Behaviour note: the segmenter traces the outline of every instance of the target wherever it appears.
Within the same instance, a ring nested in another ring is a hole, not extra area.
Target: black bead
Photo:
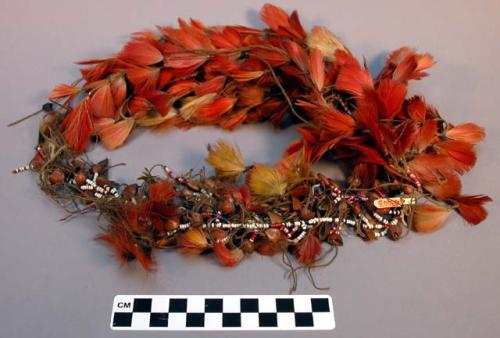
[[[54,108],[52,103],[48,102],[42,105],[42,110],[46,112],[50,112],[54,110],[53,108]]]

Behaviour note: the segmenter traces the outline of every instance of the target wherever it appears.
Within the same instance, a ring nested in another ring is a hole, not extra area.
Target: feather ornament
[[[296,248],[295,254],[297,257],[299,263],[306,265],[310,265],[315,263],[319,256],[321,252],[321,243],[319,239],[315,234],[311,232],[302,239],[299,243]]]
[[[49,95],[49,99],[51,100],[58,99],[78,94],[81,90],[81,89],[75,86],[64,84],[59,84],[53,89]]]
[[[270,166],[258,164],[254,166],[248,174],[247,177],[248,184],[252,193],[264,198],[282,196],[285,192],[287,188],[287,183],[285,177],[275,168]]]
[[[121,60],[135,65],[142,66],[147,66],[151,65],[156,64],[163,61],[163,56],[161,52],[149,42],[144,40],[130,40],[124,47],[117,57]]]
[[[225,178],[236,179],[244,172],[245,168],[241,153],[239,149],[231,146],[223,141],[218,141],[216,144],[208,146],[208,155],[206,161],[210,165],[216,170],[216,174],[218,177]]]
[[[448,157],[449,162],[458,173],[462,174],[468,171],[475,165],[476,159],[476,155],[472,145],[468,143],[460,141],[450,140],[437,143],[434,146],[439,154],[442,154]]]
[[[311,31],[307,36],[306,43],[310,49],[319,49],[327,61],[331,62],[335,61],[335,51],[340,50],[347,52],[346,48],[339,38],[325,27],[318,26],[314,26]]]
[[[441,227],[448,217],[451,211],[450,208],[428,204],[418,204],[415,209],[415,211],[412,222],[412,226],[417,232],[421,232],[425,233],[432,232],[436,230]]]
[[[475,145],[479,143],[484,139],[485,135],[484,128],[480,127],[473,123],[465,123],[453,127],[449,129],[445,132],[445,136],[452,140],[459,141]]]
[[[365,89],[373,88],[372,78],[367,69],[362,69],[357,60],[351,55],[339,49],[335,54],[340,69],[334,86],[339,89],[360,97],[364,95]]]
[[[90,113],[90,103],[88,97],[77,104],[66,116],[62,122],[60,127],[63,133],[64,139],[71,149],[77,153],[82,153],[86,148],[90,140],[90,137],[94,131]]]
[[[121,227],[116,227],[114,230],[98,235],[96,239],[104,242],[111,246],[118,260],[123,264],[127,263],[136,259],[144,269],[149,272],[152,272],[156,270],[156,264],[149,254],[145,252],[127,232]]]
[[[213,245],[213,250],[218,259],[219,259],[220,263],[226,266],[232,267],[236,265],[240,262],[244,255],[243,251],[238,248],[230,249],[222,242],[218,242]]]
[[[113,118],[116,112],[114,100],[110,83],[107,80],[105,83],[95,90],[91,96],[90,102],[91,104],[93,115],[97,117],[102,117]]]
[[[161,181],[154,183],[149,186],[149,196],[151,201],[156,202],[163,202],[165,203],[170,201],[176,194],[173,185],[167,180],[161,180]]]
[[[200,254],[208,248],[208,242],[205,233],[199,228],[190,228],[186,231],[177,238],[177,247],[178,251],[184,254],[189,255],[196,255]]]
[[[458,196],[453,199],[457,204],[457,211],[469,224],[476,225],[483,221],[487,216],[487,211],[482,204],[493,201],[490,197],[483,195],[465,195],[463,196]]]
[[[321,92],[323,88],[325,80],[325,67],[322,53],[319,49],[313,48],[310,54],[310,73],[311,79],[317,90]]]
[[[135,120],[131,118],[127,118],[107,127],[103,128],[99,133],[100,140],[107,149],[114,149],[122,145],[128,137],[132,130],[135,124]]]

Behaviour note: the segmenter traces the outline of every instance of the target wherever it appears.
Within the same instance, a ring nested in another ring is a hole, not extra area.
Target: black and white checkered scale
[[[335,326],[333,307],[331,297],[326,295],[250,295],[240,296],[232,295],[216,296],[186,295],[167,296],[163,295],[117,295],[114,300],[111,322],[111,328],[115,330],[332,330]]]

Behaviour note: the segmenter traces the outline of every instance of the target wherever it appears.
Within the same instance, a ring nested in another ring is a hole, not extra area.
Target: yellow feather
[[[326,60],[331,61],[335,61],[335,52],[338,50],[347,50],[343,44],[337,36],[329,31],[324,27],[315,26],[312,30],[307,36],[306,43],[310,49],[316,48],[320,50],[324,56]]]
[[[260,196],[261,197],[266,197],[281,196],[286,192],[287,184],[286,178],[276,168],[265,165],[256,165],[250,172],[247,178],[249,187],[252,193]]]
[[[208,164],[212,166],[216,171],[216,175],[219,177],[236,179],[245,169],[243,160],[240,151],[229,145],[223,141],[219,141],[214,145],[208,145],[208,156],[206,160]]]

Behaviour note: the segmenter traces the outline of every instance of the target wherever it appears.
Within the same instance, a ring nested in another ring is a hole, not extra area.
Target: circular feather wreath
[[[491,199],[483,195],[462,195],[460,176],[472,168],[476,160],[474,146],[484,138],[484,129],[472,123],[456,125],[449,123],[420,96],[407,97],[408,81],[422,79],[434,62],[432,57],[405,47],[390,53],[380,74],[373,79],[367,67],[360,64],[338,38],[324,27],[314,27],[309,33],[304,30],[295,11],[291,15],[268,3],[260,12],[268,28],[260,29],[236,25],[207,27],[197,20],[179,20],[179,28],[158,27],[159,32],[138,32],[114,57],[82,61],[81,80],[56,86],[42,110],[45,115],[39,131],[39,141],[33,161],[14,172],[29,170],[38,173],[41,188],[72,216],[94,211],[103,216],[110,224],[97,238],[111,246],[121,262],[136,260],[148,271],[154,270],[153,250],[174,246],[182,253],[190,255],[213,251],[222,264],[232,266],[254,251],[266,256],[280,253],[294,275],[296,270],[289,254],[295,255],[300,266],[309,267],[323,264],[322,241],[330,244],[335,253],[344,235],[354,234],[369,242],[384,236],[397,241],[410,230],[429,232],[438,229],[452,211],[457,211],[469,224],[479,224],[488,214],[482,205]],[[207,163],[216,170],[211,177],[204,170],[178,175],[163,164],[145,171],[135,184],[118,183],[108,178],[109,162],[92,163],[81,157],[91,142],[100,142],[109,150],[122,146],[134,128],[189,128],[200,125],[214,125],[231,130],[243,124],[270,121],[276,128],[296,124],[301,137],[289,146],[283,158],[273,165],[246,163],[238,149],[222,141],[208,147]],[[346,177],[345,182],[337,182],[314,171],[310,166],[325,156],[342,166]]]

